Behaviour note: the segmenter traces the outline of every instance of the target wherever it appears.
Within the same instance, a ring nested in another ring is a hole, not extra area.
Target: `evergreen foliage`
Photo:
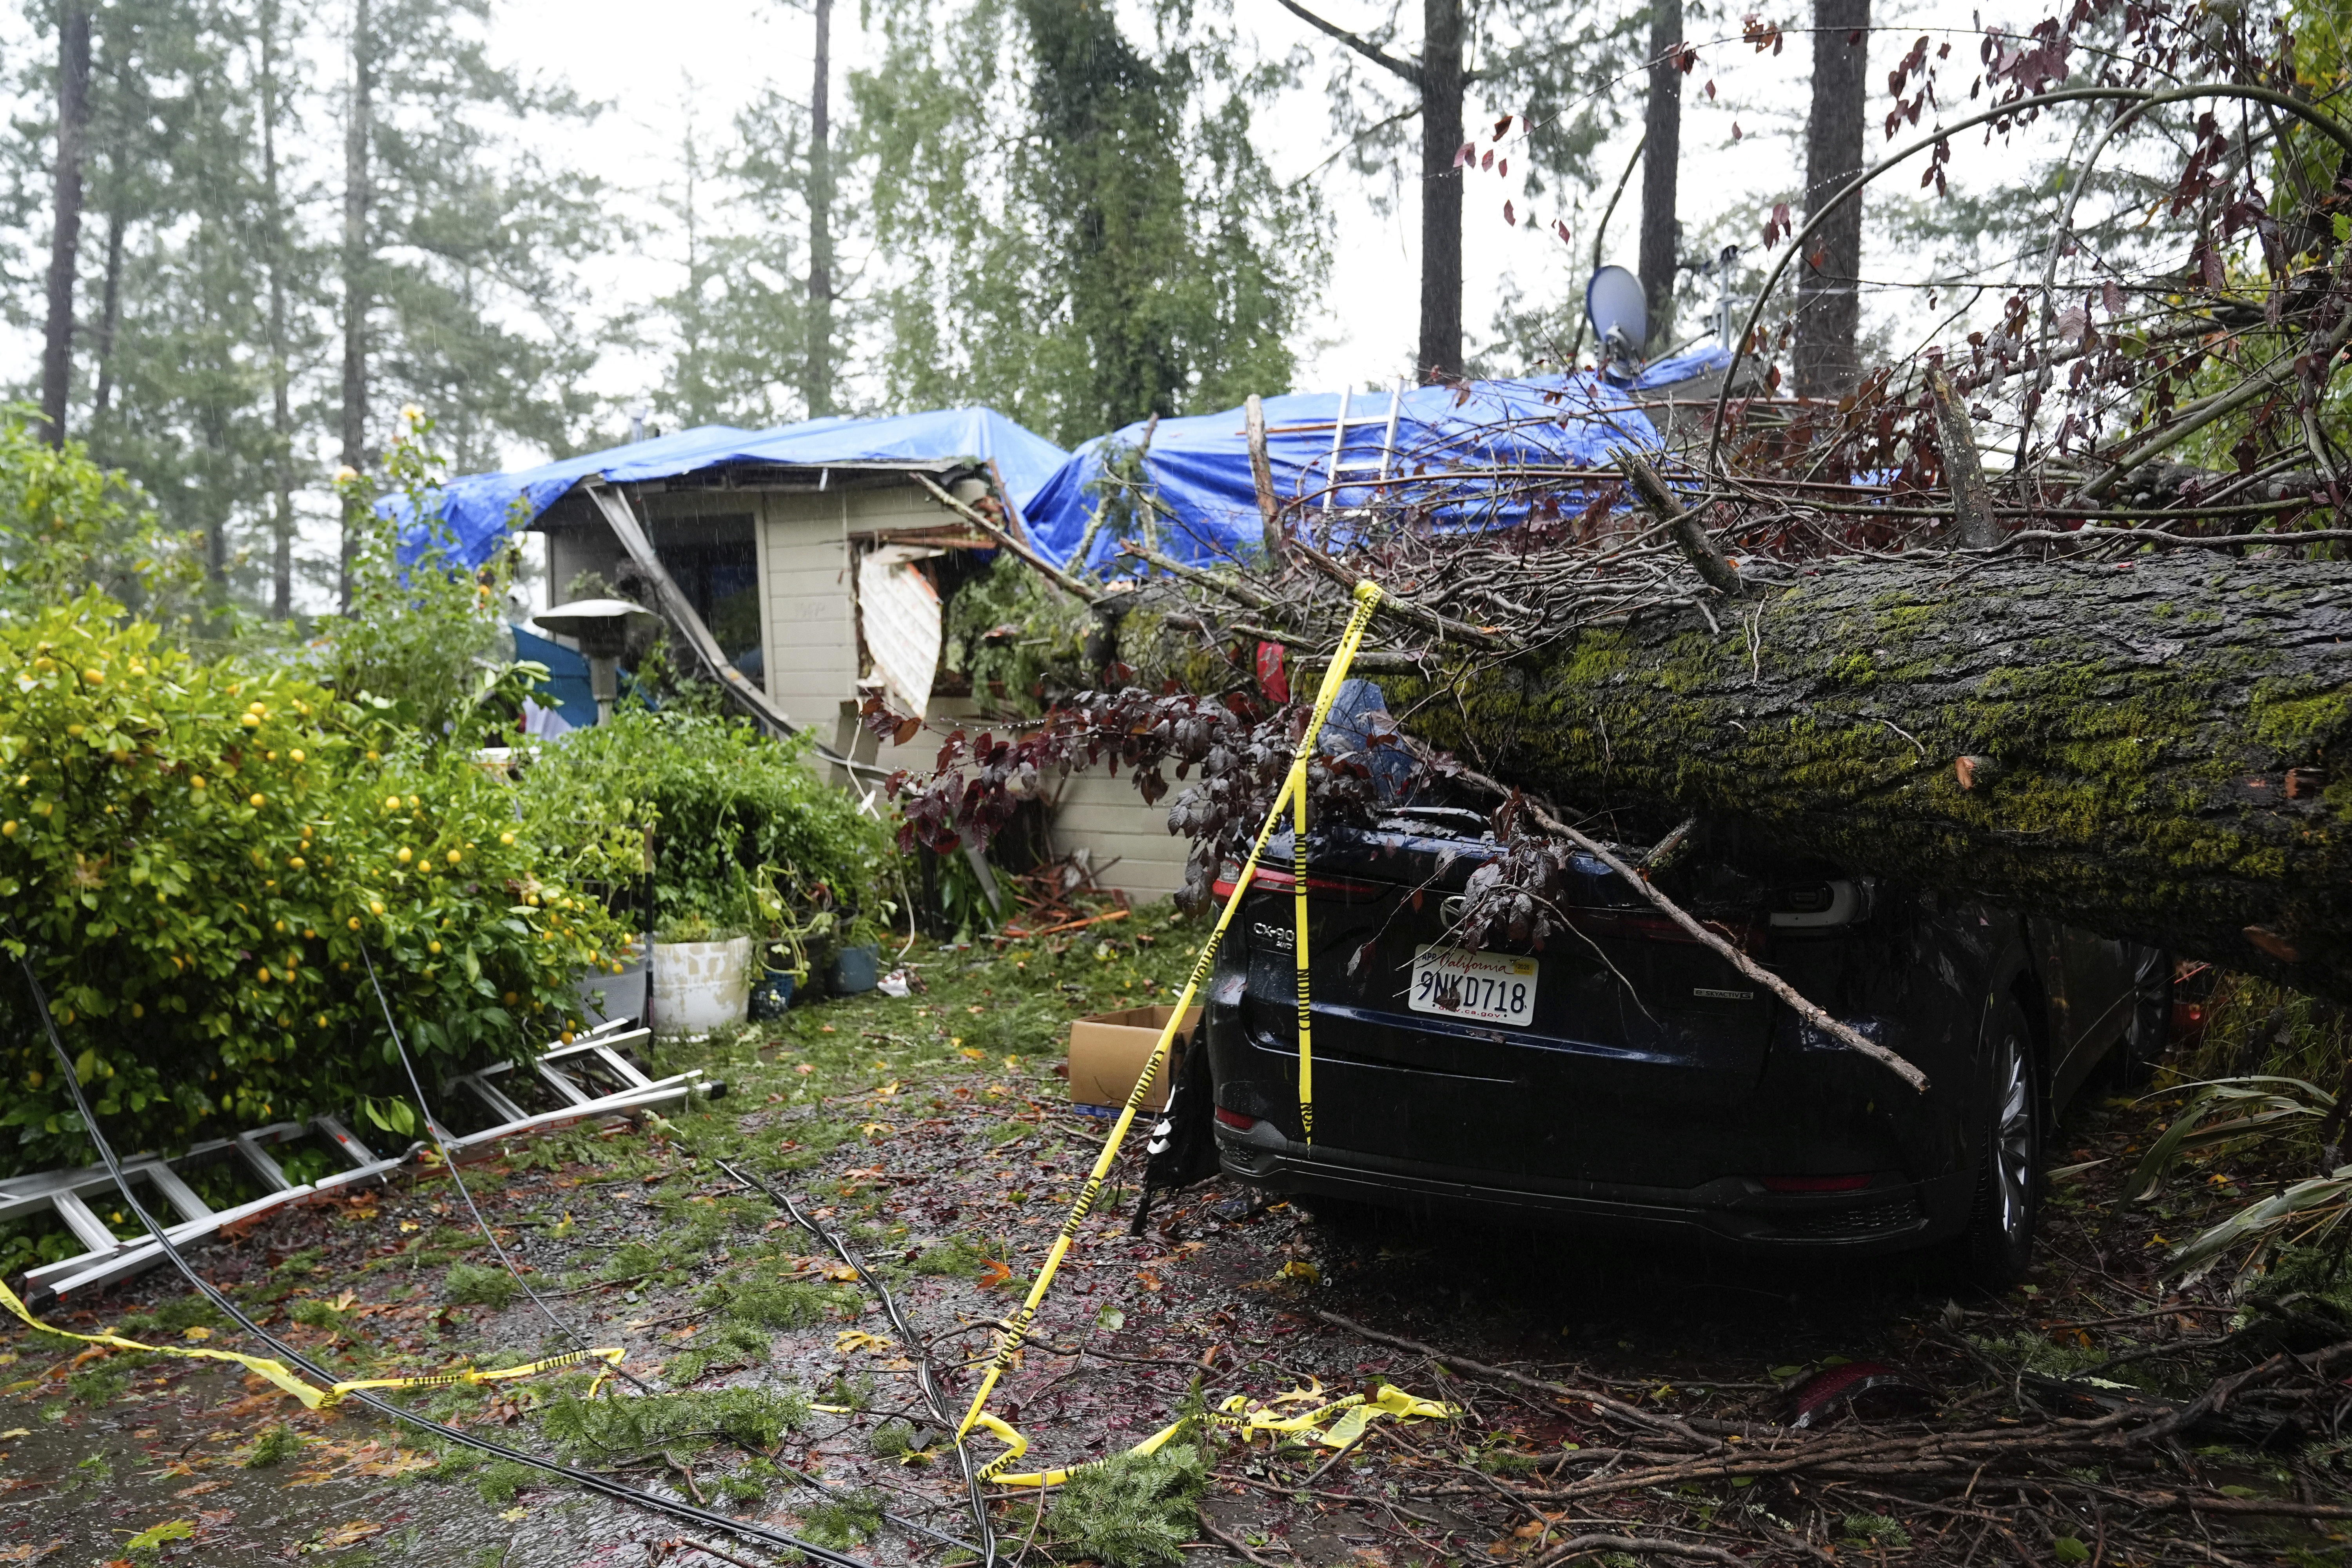
[[[889,344],[881,374],[892,401],[913,407],[983,403],[1066,445],[1140,418],[1229,405],[1251,391],[1287,386],[1295,362],[1290,340],[1327,265],[1319,213],[1310,194],[1277,185],[1253,142],[1253,107],[1288,78],[1288,67],[1242,64],[1229,31],[1190,5],[1169,10],[1157,47],[1129,38],[1113,9],[1076,0],[893,0],[876,8],[885,44],[885,63],[851,79],[861,152],[871,160],[874,241],[900,260],[899,273],[877,291]]]

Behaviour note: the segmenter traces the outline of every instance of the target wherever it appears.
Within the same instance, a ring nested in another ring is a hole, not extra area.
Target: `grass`
[[[520,1283],[504,1268],[455,1263],[450,1266],[443,1286],[443,1300],[453,1305],[478,1305],[503,1310],[520,1294]]]
[[[267,1428],[257,1437],[242,1462],[248,1468],[263,1468],[273,1467],[299,1452],[303,1446],[303,1439],[289,1426],[280,1424]]]
[[[810,1415],[807,1398],[797,1393],[778,1394],[760,1389],[733,1387],[709,1392],[689,1391],[656,1395],[604,1397],[592,1401],[566,1393],[548,1405],[543,1423],[547,1436],[572,1458],[595,1458],[643,1454],[656,1449],[705,1447],[723,1439],[770,1450],[785,1434],[804,1426]]]

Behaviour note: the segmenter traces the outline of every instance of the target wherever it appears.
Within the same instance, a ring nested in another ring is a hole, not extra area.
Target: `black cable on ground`
[[[541,1313],[584,1351],[594,1349],[590,1341],[553,1312],[525,1279],[483,1216],[458,1171],[457,1159],[441,1136],[440,1126],[421,1087],[421,1080],[388,1005],[367,944],[363,941],[360,945],[372,984],[428,1132],[447,1173],[482,1235],[488,1240],[503,1267]],[[654,1394],[652,1386],[617,1363],[613,1370],[643,1394]]]
[[[960,1422],[937,1383],[937,1369],[921,1338],[915,1333],[887,1286],[852,1250],[840,1236],[803,1212],[791,1196],[722,1158],[713,1163],[736,1180],[766,1194],[798,1226],[823,1243],[876,1292],[889,1322],[916,1359],[917,1383],[931,1410],[952,1439],[964,1478],[976,1531],[982,1543],[982,1568],[996,1568],[998,1545],[972,1458],[963,1436],[958,1432]]]
[[[352,1390],[346,1400],[462,1447],[571,1481],[588,1490],[760,1544],[780,1555],[797,1552],[835,1568],[875,1568],[864,1560],[810,1541],[634,1488],[598,1473],[495,1443],[406,1409],[365,1390]],[[285,1361],[329,1388],[338,1381],[330,1371],[264,1329],[194,1268],[162,1223],[146,1209],[98,1124],[52,1016],[44,990],[29,961],[29,951],[19,962],[62,1076],[87,1133],[125,1203],[183,1276],[216,1308]]]
[[[575,1341],[583,1351],[594,1349],[591,1342],[551,1311],[525,1279],[475,1204],[458,1172],[455,1155],[441,1137],[438,1123],[421,1087],[421,1080],[392,1015],[366,943],[362,943],[362,956],[390,1033],[436,1148],[482,1234],[488,1238],[510,1276],[545,1316]],[[983,1555],[978,1547],[914,1521],[883,1510],[882,1518],[897,1526],[977,1555]],[[760,1458],[795,1481],[830,1497],[841,1498],[841,1491],[763,1453]],[[613,1370],[645,1394],[656,1392],[644,1381],[617,1364]]]

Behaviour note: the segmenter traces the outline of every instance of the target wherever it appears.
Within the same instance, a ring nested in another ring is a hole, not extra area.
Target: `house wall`
[[[824,490],[677,492],[645,496],[643,503],[655,521],[755,510],[763,595],[762,632],[766,691],[792,723],[844,753],[885,771],[927,771],[935,763],[941,735],[929,730],[902,748],[867,735],[855,721],[861,665],[851,536],[939,527],[956,520],[919,488],[908,483],[883,486],[845,484]],[[1126,778],[1090,771],[1065,780],[1050,830],[1056,852],[1087,849],[1099,882],[1141,900],[1164,897],[1181,886],[1186,845],[1166,832],[1166,802],[1146,806]],[[601,522],[551,533],[549,563],[558,595],[580,571],[593,569],[612,581],[623,556],[617,542]],[[929,716],[950,727],[977,714],[971,699],[937,697]],[[821,763],[836,784],[852,784],[844,769]],[[857,784],[861,793],[874,783],[869,774]]]

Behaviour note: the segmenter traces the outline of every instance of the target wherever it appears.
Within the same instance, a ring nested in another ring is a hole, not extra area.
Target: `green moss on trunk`
[[[1586,633],[1567,647],[1507,666],[1463,668],[1437,683],[1385,682],[1407,728],[1510,779],[1582,806],[1702,812],[1737,819],[1770,843],[1912,883],[1971,893],[2282,978],[2306,990],[2352,998],[2352,564],[2172,558],[2133,565],[1843,563],[1748,605],[1718,610],[1719,633],[1686,614]],[[1962,755],[1991,759],[1990,777],[1964,789],[1954,766]]]

